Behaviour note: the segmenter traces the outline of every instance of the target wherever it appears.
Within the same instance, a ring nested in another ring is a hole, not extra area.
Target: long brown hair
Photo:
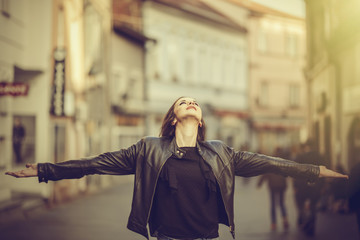
[[[179,99],[184,98],[186,98],[183,96],[181,97],[179,97],[172,105],[164,117],[160,133],[160,137],[174,137],[175,135],[175,125],[172,124],[176,117],[174,111],[175,105]],[[198,130],[197,139],[199,141],[204,141],[205,139],[205,131],[206,133],[205,123],[203,119],[201,119],[202,127],[198,126]]]

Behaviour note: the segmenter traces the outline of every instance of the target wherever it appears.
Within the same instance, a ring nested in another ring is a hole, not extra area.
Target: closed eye
[[[179,105],[186,104],[186,102],[180,102]]]

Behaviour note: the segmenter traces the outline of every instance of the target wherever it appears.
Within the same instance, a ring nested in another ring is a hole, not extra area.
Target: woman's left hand
[[[339,178],[343,178],[347,179],[349,178],[348,175],[345,175],[331,170],[326,168],[325,166],[319,166],[320,168],[320,172],[319,176],[320,178],[322,177]]]

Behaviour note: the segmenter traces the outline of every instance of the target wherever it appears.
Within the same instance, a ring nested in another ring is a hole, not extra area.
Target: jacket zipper
[[[220,184],[220,182],[218,178],[215,173],[213,173],[216,179],[219,186],[221,197],[224,204],[225,209],[229,224],[230,224],[229,229],[230,227],[230,232],[234,240],[235,238],[234,226],[231,225],[231,222],[229,218],[229,214],[228,214],[229,212],[227,208],[223,197],[222,190]],[[208,164],[204,158],[203,159],[203,154],[200,154],[203,160]],[[202,150],[199,150],[199,154],[201,151]]]
[[[219,185],[220,192],[222,200],[223,201],[226,213],[230,226],[229,225],[231,236],[232,234],[233,239],[235,239],[235,235],[233,227],[231,224],[231,222],[229,218],[228,210],[224,200],[221,188],[219,182],[220,184],[220,182],[217,176],[214,173],[214,175],[216,178]]]
[[[167,161],[170,158],[167,158],[162,164],[160,167],[160,168],[157,174],[156,183],[153,190],[150,206],[148,213],[147,218],[146,224],[148,224],[149,220],[152,207],[155,193],[159,177],[159,176],[164,165]]]

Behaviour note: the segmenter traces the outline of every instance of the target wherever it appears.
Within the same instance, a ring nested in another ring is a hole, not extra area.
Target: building
[[[0,160],[0,200],[8,200],[19,194],[37,195],[53,202],[62,202],[79,194],[109,185],[112,181],[112,176],[91,176],[77,180],[65,180],[49,184],[38,184],[37,179],[32,179],[21,184],[15,179],[4,175],[4,171],[16,171],[22,169],[25,163],[54,162],[55,163],[70,159],[75,159],[111,150],[111,131],[110,124],[112,117],[109,94],[110,58],[110,44],[112,29],[111,1],[45,0],[27,1],[23,0],[15,1],[2,0],[0,20],[1,30],[0,51],[0,149],[1,153]],[[20,120],[26,130],[11,130]],[[23,139],[21,148],[12,146],[18,139]],[[19,160],[17,152],[21,153],[22,159]]]
[[[360,18],[358,12],[360,5],[359,1],[354,0],[338,1],[339,0],[327,1],[318,0],[316,1],[306,1],[308,38],[308,55],[306,73],[309,95],[309,130],[310,136],[316,140],[318,150],[326,156],[329,165],[333,166],[340,164],[346,169],[350,169],[354,164],[360,162],[360,108],[358,103],[360,100],[360,68],[358,67],[360,63],[360,44],[359,27],[357,23]]]
[[[249,134],[248,129],[248,98],[247,43],[246,39],[247,29],[242,25],[238,24],[203,1],[188,0],[184,1],[156,0],[149,0],[143,2],[143,30],[145,35],[156,40],[156,44],[147,45],[146,64],[147,99],[146,104],[149,134],[157,136],[160,130],[162,118],[172,103],[180,96],[188,96],[196,98],[202,106],[204,118],[207,125],[207,139],[221,139],[234,148],[238,148],[247,143]]]
[[[112,149],[125,148],[136,142],[147,134],[146,113],[146,90],[145,67],[146,45],[155,43],[155,41],[146,37],[142,32],[141,6],[141,2],[137,1],[113,1],[113,24],[111,60],[111,69],[110,88],[112,112],[113,117],[112,122]]]
[[[275,147],[291,148],[298,145],[306,136],[302,135],[306,130],[306,115],[307,111],[306,96],[306,86],[303,71],[305,64],[306,45],[305,20],[252,3],[251,5],[246,7],[250,10],[249,21],[249,57],[250,61],[249,68],[250,107],[251,111],[252,122],[253,143],[259,151],[269,154],[273,154]]]
[[[261,5],[247,0],[229,0],[227,1],[207,1],[215,6],[234,20],[246,24],[248,31],[247,37],[248,45],[249,71],[248,80],[250,124],[251,130],[250,149],[272,155],[276,147],[290,148],[298,145],[304,136],[306,131],[306,87],[303,74],[303,69],[305,65],[306,40],[304,19],[299,18]]]
[[[44,186],[39,186],[36,179],[19,184],[18,180],[5,176],[5,171],[22,169],[27,162],[32,163],[45,161],[49,159],[52,147],[52,143],[49,139],[48,133],[50,126],[49,110],[50,106],[50,95],[49,80],[53,77],[50,59],[52,52],[51,40],[52,14],[52,1],[16,1],[16,5],[11,1],[2,0],[0,6],[0,19],[0,93],[0,201],[9,200],[15,192],[31,192],[39,195],[47,194],[49,189]],[[17,121],[22,123],[24,129],[13,132],[13,127]],[[14,147],[16,143],[19,147]]]

